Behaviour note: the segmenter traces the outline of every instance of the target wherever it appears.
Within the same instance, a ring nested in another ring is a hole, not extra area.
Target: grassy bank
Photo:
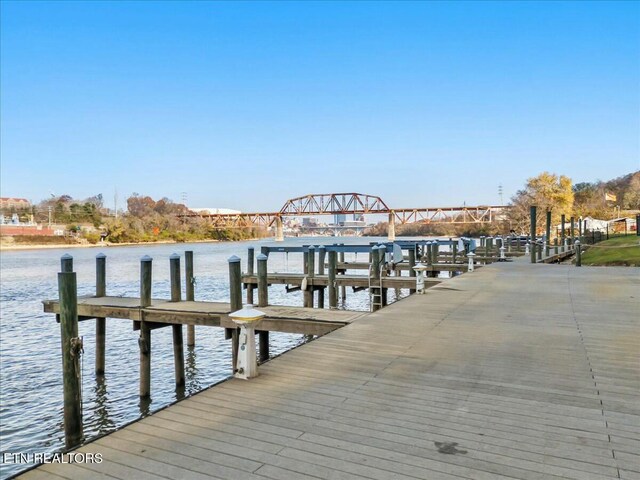
[[[582,265],[607,266],[640,266],[640,237],[633,235],[628,235],[614,238],[601,242],[589,247],[582,257]]]

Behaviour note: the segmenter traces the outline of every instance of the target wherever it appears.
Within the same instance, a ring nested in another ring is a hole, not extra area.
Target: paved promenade
[[[566,265],[532,265],[523,258],[508,264],[494,264],[430,288],[426,295],[410,297],[284,355],[261,367],[261,377],[251,381],[231,380],[192,397],[88,445],[79,451],[103,453],[102,464],[74,465],[45,465],[22,476],[26,479],[55,478],[82,479],[87,478],[168,479],[416,479],[640,479],[640,268],[578,268]]]

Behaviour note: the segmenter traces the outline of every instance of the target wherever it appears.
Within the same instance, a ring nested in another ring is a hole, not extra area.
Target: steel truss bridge
[[[454,224],[489,223],[501,220],[509,206],[469,206],[447,207],[405,208],[391,208],[378,196],[356,193],[333,193],[329,194],[310,194],[288,200],[278,212],[269,212],[226,214],[191,213],[186,216],[207,219],[213,228],[237,228],[268,227],[275,226],[281,228],[283,217],[297,217],[348,214],[388,214],[390,223],[397,224],[420,223],[443,223]]]

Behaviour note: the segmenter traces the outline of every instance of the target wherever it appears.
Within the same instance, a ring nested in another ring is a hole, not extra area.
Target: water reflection
[[[101,434],[115,429],[116,425],[110,416],[108,400],[108,394],[107,383],[104,375],[97,375],[95,379],[95,385],[93,391],[93,395],[95,404],[92,415],[97,426],[98,433]]]

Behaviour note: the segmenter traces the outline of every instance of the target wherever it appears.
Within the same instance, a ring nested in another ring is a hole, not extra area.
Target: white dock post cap
[[[241,260],[238,256],[232,255],[234,256],[229,257],[228,262],[231,263],[241,262]],[[259,258],[261,256],[258,256],[258,260]]]
[[[150,262],[152,261],[152,257],[148,256],[149,255],[145,255],[139,260],[142,262]]]
[[[106,258],[106,255],[103,253],[99,253],[96,255],[96,259],[101,259]]]
[[[172,260],[180,259],[180,255],[176,253],[174,253],[169,257],[171,261]]]
[[[268,259],[268,257],[264,254],[261,253],[255,258],[259,261],[264,261]]]

